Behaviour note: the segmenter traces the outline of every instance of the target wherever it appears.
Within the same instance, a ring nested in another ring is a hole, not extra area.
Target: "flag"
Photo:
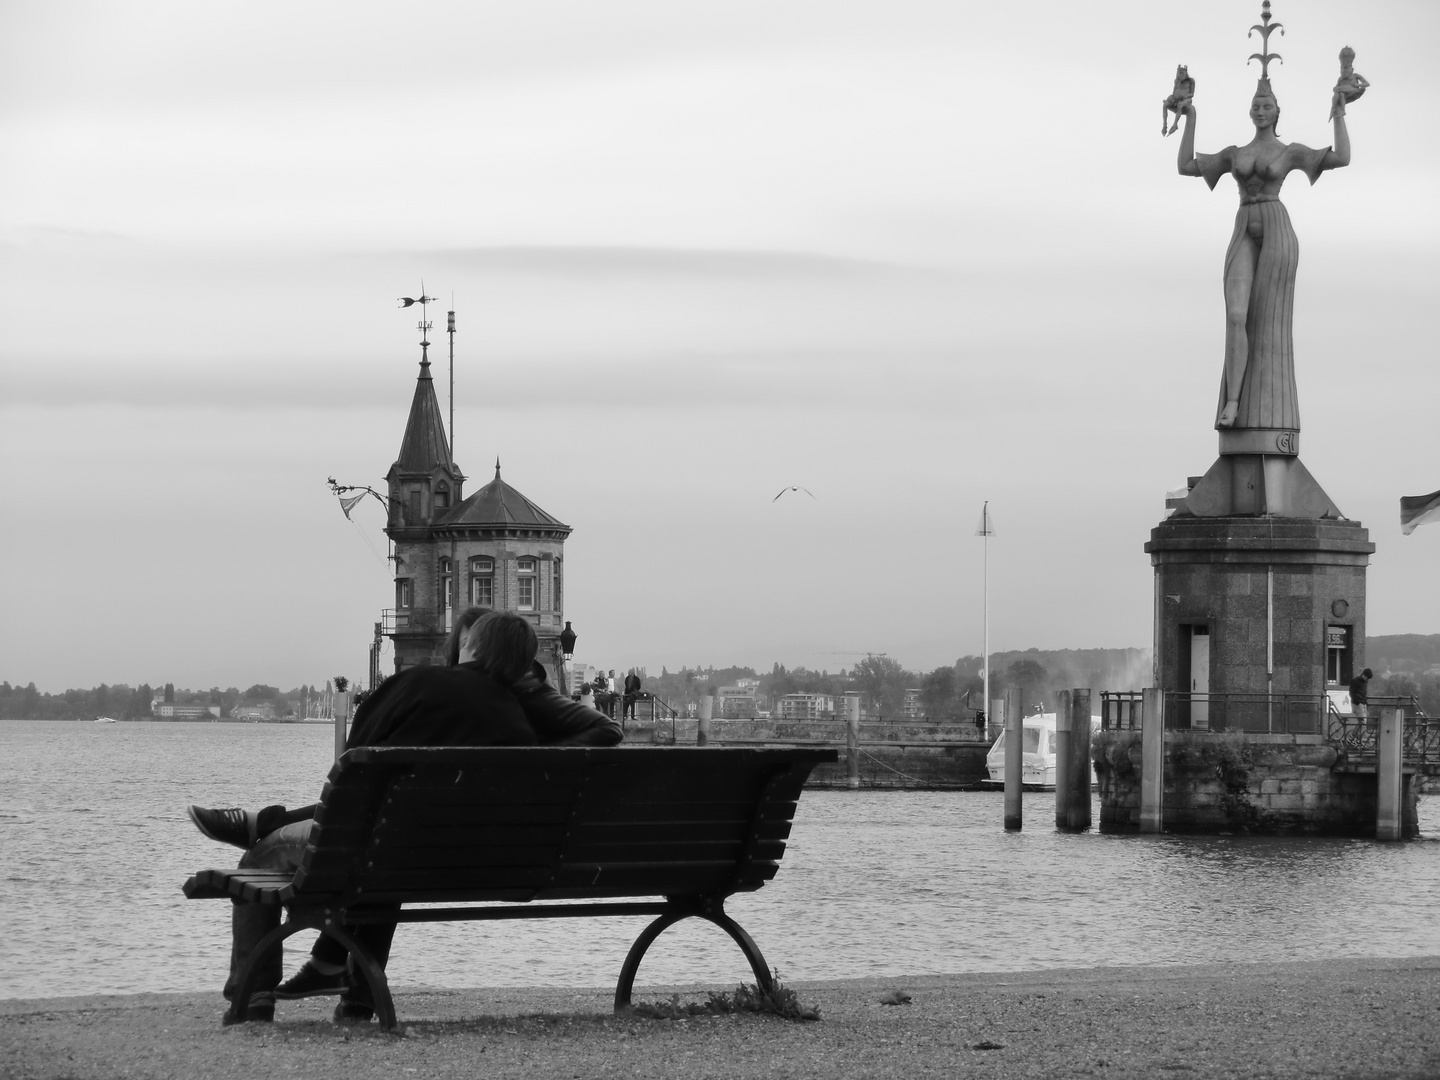
[[[982,516],[976,531],[974,535],[981,536],[991,536],[995,535],[993,520],[989,515],[988,510],[988,502],[986,502],[982,510]]]
[[[340,497],[339,499],[343,512],[348,520],[350,520],[350,512],[364,497],[363,491],[361,494],[348,498]]]
[[[1400,513],[1402,532],[1407,535],[1413,532],[1418,525],[1440,521],[1440,490],[1428,495],[1411,497],[1402,497],[1400,501]]]

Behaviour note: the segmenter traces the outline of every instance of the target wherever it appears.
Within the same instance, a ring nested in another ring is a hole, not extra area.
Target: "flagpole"
[[[988,727],[990,720],[990,699],[989,688],[990,682],[989,659],[988,584],[988,540],[990,533],[988,518],[988,500],[982,508],[983,580],[983,650],[983,695],[982,706],[986,714]]]

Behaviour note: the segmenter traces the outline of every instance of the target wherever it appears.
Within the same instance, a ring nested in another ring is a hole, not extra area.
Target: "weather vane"
[[[425,295],[423,280],[421,294],[418,298],[403,297],[398,298],[401,308],[408,308],[418,303],[422,306],[422,319],[416,326],[421,331],[422,363],[428,363],[428,343],[427,335],[433,324],[428,318],[428,303],[436,301],[436,297]]]
[[[1246,37],[1253,36],[1254,32],[1259,31],[1262,36],[1262,52],[1252,54],[1247,61],[1259,59],[1262,64],[1262,80],[1268,80],[1268,63],[1272,60],[1279,60],[1283,63],[1283,58],[1278,54],[1268,52],[1269,47],[1268,43],[1270,34],[1278,29],[1284,37],[1283,24],[1277,23],[1270,25],[1272,17],[1270,10],[1270,0],[1263,0],[1262,6],[1261,23],[1251,27]]]

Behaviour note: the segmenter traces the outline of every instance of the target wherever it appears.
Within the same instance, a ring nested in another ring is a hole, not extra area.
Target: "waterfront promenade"
[[[1401,959],[1093,969],[796,983],[803,1002],[822,1011],[819,1023],[799,1023],[752,1015],[673,1021],[611,1016],[608,989],[400,990],[401,1034],[334,1026],[328,1019],[333,998],[281,1004],[278,1023],[221,1028],[218,993],[0,1000],[0,1076],[27,1080],[291,1076],[307,1078],[488,1077],[898,1077],[1191,1077],[1433,1077],[1440,1074],[1440,956]],[[912,1004],[887,1008],[878,998],[897,987],[913,994]],[[638,1000],[668,999],[670,988],[638,992]],[[691,988],[681,1000],[703,1000],[703,991]]]

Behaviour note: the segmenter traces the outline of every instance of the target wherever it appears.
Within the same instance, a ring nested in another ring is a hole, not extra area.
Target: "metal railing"
[[[1105,731],[1120,730],[1140,730],[1143,713],[1143,694],[1138,691],[1115,692],[1111,691],[1101,691],[1101,729]]]
[[[1377,755],[1380,712],[1385,709],[1398,708],[1404,711],[1402,738],[1402,760],[1407,765],[1440,765],[1440,720],[1428,717],[1414,696],[1379,696],[1370,698],[1364,714],[1341,713],[1332,706],[1326,718],[1326,740],[1352,762],[1367,764]]]
[[[1194,693],[1166,691],[1164,695],[1165,728],[1169,730],[1224,731],[1260,734],[1318,734],[1323,732],[1328,700],[1324,695],[1243,693]],[[1101,692],[1101,730],[1140,730],[1143,716],[1143,701],[1141,692]]]
[[[1260,734],[1322,734],[1330,699],[1324,695],[1243,693],[1189,693],[1166,691],[1165,696],[1165,725],[1168,730],[1198,730],[1242,732]]]
[[[1406,766],[1440,766],[1440,719],[1428,717],[1414,696],[1382,696],[1370,698],[1366,714],[1340,713],[1328,695],[1201,694],[1166,691],[1164,697],[1165,729],[1176,730],[1270,734],[1317,734],[1354,764],[1369,765],[1376,755],[1380,712],[1387,708],[1403,709],[1402,757]],[[1107,731],[1140,730],[1143,718],[1143,697],[1140,692],[1101,692],[1101,728]]]
[[[612,695],[612,708],[620,712],[619,720],[623,731],[628,721],[639,724],[646,713],[655,742],[664,742],[668,733],[668,740],[672,745],[676,740],[675,723],[678,713],[668,702],[647,691],[641,691],[633,697],[634,715],[633,720],[627,715],[630,711],[624,706],[624,695],[620,693]],[[597,698],[597,708],[601,704]]]

